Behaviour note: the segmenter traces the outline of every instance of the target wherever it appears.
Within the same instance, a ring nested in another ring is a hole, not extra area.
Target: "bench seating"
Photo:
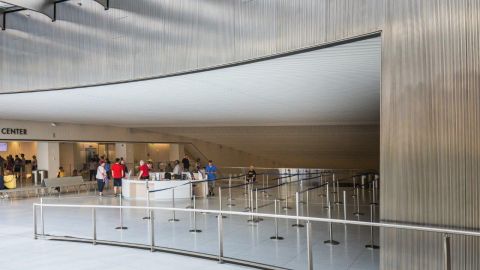
[[[81,176],[73,176],[71,177],[51,178],[47,178],[43,180],[42,184],[47,190],[49,192],[53,189],[58,188],[63,189],[61,188],[66,188],[68,193],[68,188],[71,187],[75,188],[79,193],[82,186],[85,187],[86,192],[87,190],[87,182],[86,184]]]

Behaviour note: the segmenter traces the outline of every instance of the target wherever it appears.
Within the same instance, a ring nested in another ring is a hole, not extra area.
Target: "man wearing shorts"
[[[120,159],[118,157],[115,161],[115,164],[112,165],[111,168],[112,177],[114,181],[114,195],[116,198],[118,192],[119,192],[121,196],[122,180],[122,179],[125,175],[124,166],[123,167],[120,163]]]

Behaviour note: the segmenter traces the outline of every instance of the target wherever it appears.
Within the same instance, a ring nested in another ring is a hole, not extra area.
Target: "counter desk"
[[[195,181],[187,180],[175,180],[149,181],[133,179],[122,179],[122,194],[124,198],[135,200],[146,200],[147,196],[147,184],[150,191],[163,189],[175,187],[175,199],[189,199],[191,195],[191,187],[190,182],[193,182],[194,188],[194,192],[197,197],[205,197],[206,184],[205,182],[199,183],[195,183]],[[172,190],[173,189],[155,192],[150,192],[150,200],[172,200]]]

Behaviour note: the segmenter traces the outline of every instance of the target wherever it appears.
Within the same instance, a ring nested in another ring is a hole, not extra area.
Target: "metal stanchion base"
[[[189,232],[194,233],[198,233],[203,232],[201,230],[197,229],[190,229]]]
[[[129,228],[124,226],[123,226],[119,226],[114,229],[119,230],[125,230]]]
[[[229,204],[225,204],[229,207],[235,206],[235,204],[231,203],[227,203]]]
[[[246,212],[247,211],[250,211],[252,209],[249,207],[245,207]]]
[[[284,238],[280,236],[273,236],[271,237],[270,238],[270,239],[275,240],[284,240]]]
[[[329,209],[329,206],[327,205],[322,207],[325,209]]]
[[[352,214],[356,216],[361,216],[365,214],[363,213],[356,212]]]
[[[283,210],[289,210],[293,208],[290,207],[282,207]]]
[[[365,248],[373,250],[381,248],[379,246],[375,245],[365,245]]]
[[[276,200],[280,201],[284,201],[286,200],[282,198],[280,198]]]
[[[146,216],[146,217],[141,218],[144,220],[150,220],[150,217]]]
[[[222,216],[223,219],[227,218],[227,216],[223,215]],[[218,218],[218,214],[217,216],[214,217]]]
[[[339,201],[338,202],[334,202],[335,205],[343,205],[343,202]]]
[[[177,222],[180,220],[178,219],[170,219],[167,221],[172,222]]]
[[[378,203],[374,202],[376,203],[373,202],[369,204],[372,205],[378,205]]]
[[[327,196],[326,195],[322,193],[320,194],[318,194],[318,196],[323,197]]]
[[[301,228],[302,227],[306,227],[302,224],[298,223],[299,224],[293,224],[292,227],[297,227]]]
[[[328,240],[324,241],[324,244],[331,245],[337,245],[341,244],[337,241],[333,240]]]
[[[306,202],[302,201],[300,201],[299,204],[306,204]]]
[[[189,205],[189,206],[184,207],[187,209],[193,209],[193,206]]]

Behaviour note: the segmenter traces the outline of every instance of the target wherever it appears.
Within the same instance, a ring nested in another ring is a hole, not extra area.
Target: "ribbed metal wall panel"
[[[465,200],[469,206],[465,212],[466,220],[466,227],[476,229],[480,229],[480,184],[479,180],[480,172],[480,79],[480,26],[480,0],[467,0],[467,8],[468,12],[466,17],[467,37],[467,64],[466,81],[467,85],[466,122],[466,152],[467,156],[466,169],[466,195]],[[466,254],[466,270],[480,269],[480,238],[469,238],[466,242],[465,248],[468,252]]]
[[[107,11],[100,5],[90,0],[64,2],[57,4],[57,21],[53,23],[45,16],[29,11],[8,14],[7,31],[0,31],[0,48],[2,63],[0,74],[0,92],[60,88],[145,78],[235,62],[293,50],[379,30],[383,20],[383,0],[261,0],[257,1],[243,0],[220,1],[216,0],[112,0]],[[20,42],[20,47],[14,45],[16,39]]]
[[[386,4],[386,23],[383,31],[381,133],[381,171],[383,182],[381,204],[381,218],[385,220],[465,228],[478,228],[478,183],[471,180],[478,178],[478,173],[473,167],[478,168],[478,138],[467,139],[478,133],[478,124],[471,117],[478,114],[478,94],[478,88],[468,88],[468,74],[479,75],[473,71],[478,62],[469,64],[472,52],[478,60],[478,50],[467,49],[472,45],[467,42],[468,33],[476,32],[468,29],[466,19],[469,8],[466,0],[419,1],[413,0],[400,1],[388,0]],[[427,233],[388,230],[381,232],[381,269],[443,269],[442,244],[442,235]],[[479,257],[474,248],[468,248],[466,242],[464,237],[452,237],[452,269],[478,269],[480,265],[466,262],[466,258]],[[478,33],[470,39],[478,43]]]

